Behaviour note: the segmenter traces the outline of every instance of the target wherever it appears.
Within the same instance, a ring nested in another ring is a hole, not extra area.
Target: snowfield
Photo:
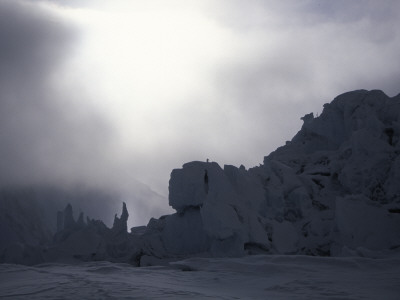
[[[322,257],[278,255],[256,255],[239,258],[194,258],[172,263],[166,266],[147,267],[135,268],[128,264],[104,262],[92,262],[73,265],[55,264],[44,264],[33,267],[8,264],[0,265],[0,299],[207,299],[346,299],[400,299],[400,256],[390,258],[378,259],[355,257]]]

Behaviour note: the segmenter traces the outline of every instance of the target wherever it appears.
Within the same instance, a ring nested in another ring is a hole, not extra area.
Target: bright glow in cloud
[[[76,53],[66,65],[65,76],[76,77],[93,93],[94,105],[110,119],[119,137],[119,144],[115,146],[115,156],[121,157],[121,165],[128,160],[131,167],[142,171],[136,176],[165,194],[167,177],[171,169],[188,160],[210,158],[221,163],[255,165],[262,161],[262,157],[292,137],[301,125],[300,116],[311,111],[320,112],[323,104],[341,92],[361,88],[385,88],[374,84],[375,78],[394,71],[390,58],[394,55],[393,49],[399,46],[398,36],[386,32],[389,24],[382,18],[370,17],[367,13],[376,6],[370,3],[360,12],[343,14],[345,5],[319,6],[311,0],[305,4],[251,1],[244,6],[238,1],[178,1],[119,1],[111,3],[107,1],[87,2],[87,7],[57,9],[81,28],[82,38]],[[377,37],[389,36],[389,40],[376,42]],[[154,178],[157,168],[164,177]],[[349,5],[350,10],[356,12],[357,6]]]
[[[140,138],[142,146],[148,147],[146,139],[150,132],[169,130],[163,126],[163,121],[170,121],[168,117],[176,114],[182,104],[194,101],[189,98],[202,89],[213,64],[222,61],[230,45],[229,35],[211,21],[196,12],[188,10],[173,10],[166,8],[162,10],[134,10],[111,12],[95,11],[88,9],[70,9],[67,14],[84,27],[84,34],[81,47],[73,62],[68,65],[71,73],[75,73],[90,86],[95,86],[99,95],[97,103],[114,118],[122,134],[125,142],[133,142],[132,136]],[[132,146],[141,146],[134,142]]]
[[[117,157],[123,157],[121,162],[126,164],[127,156],[131,168],[142,170],[138,174],[139,180],[152,184],[155,189],[166,195],[169,171],[187,160],[198,159],[206,159],[206,148],[213,142],[216,149],[220,148],[221,140],[218,136],[218,128],[226,117],[231,118],[229,108],[218,109],[219,100],[215,98],[215,88],[211,74],[215,73],[215,69],[233,60],[235,53],[232,49],[239,49],[239,41],[232,36],[231,32],[203,13],[194,9],[189,5],[167,6],[138,6],[134,4],[124,6],[122,11],[118,5],[112,9],[74,8],[58,8],[58,12],[79,26],[82,31],[81,42],[74,55],[65,65],[64,80],[56,79],[56,84],[77,80],[89,88],[95,106],[102,111],[112,122],[119,136],[119,144],[115,145]],[[158,168],[165,177],[153,177]],[[159,161],[162,156],[165,160]]]
[[[67,83],[75,76],[91,89],[95,103],[112,121],[120,137],[117,155],[132,156],[134,165],[137,157],[139,165],[143,161],[141,156],[165,156],[168,160],[168,173],[171,169],[170,157],[175,155],[178,166],[186,159],[175,154],[183,153],[182,147],[190,148],[190,138],[199,133],[197,128],[211,128],[216,121],[209,116],[211,110],[215,109],[214,89],[211,75],[218,66],[232,59],[232,48],[239,47],[229,31],[205,15],[187,6],[170,7],[166,5],[158,7],[148,6],[141,7],[133,4],[122,9],[98,10],[90,8],[64,8],[58,11],[82,28],[81,44],[64,69]],[[153,170],[149,173],[143,172],[141,180],[148,181],[153,177]],[[162,185],[164,195],[168,176]],[[181,144],[187,137],[189,146]],[[203,136],[197,139],[207,139]],[[202,156],[195,158],[206,159]]]

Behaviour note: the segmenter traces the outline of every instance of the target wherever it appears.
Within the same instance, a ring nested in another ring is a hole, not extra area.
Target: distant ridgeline
[[[2,262],[34,263],[46,261],[87,260],[105,260],[126,262],[139,266],[158,264],[171,260],[192,256],[240,256],[248,254],[298,254],[332,256],[359,255],[372,257],[386,255],[400,250],[400,95],[390,98],[380,91],[359,90],[340,95],[329,104],[325,104],[322,114],[316,118],[311,113],[302,118],[305,124],[293,139],[264,158],[263,164],[248,170],[227,165],[222,168],[215,162],[190,162],[172,171],[169,183],[169,203],[177,212],[173,214],[150,220],[147,226],[132,228],[129,234],[126,229],[128,214],[125,205],[120,219],[116,215],[114,225],[110,230],[100,221],[84,220],[82,215],[77,222],[73,219],[71,205],[58,214],[58,228],[54,238],[46,243],[36,243],[1,245],[0,258]]]

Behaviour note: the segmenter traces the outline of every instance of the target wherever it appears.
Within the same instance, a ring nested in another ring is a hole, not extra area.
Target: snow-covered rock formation
[[[46,244],[49,236],[42,225],[36,232],[45,238],[43,243],[30,243],[32,249],[28,261],[20,260],[9,254],[22,252],[20,248],[8,248],[0,253],[0,261],[7,261],[27,263],[73,258],[83,260],[104,260],[128,262],[137,265],[157,264],[167,260],[191,256],[237,256],[256,253],[302,254],[327,256],[356,255],[374,256],[384,252],[400,250],[400,96],[390,98],[380,91],[370,91],[360,90],[340,95],[329,104],[325,104],[322,114],[315,118],[312,113],[304,116],[302,128],[292,140],[265,157],[262,165],[246,170],[243,166],[237,167],[226,165],[222,168],[215,162],[190,162],[172,171],[169,183],[169,204],[177,212],[157,219],[151,219],[146,227],[134,228],[128,234],[127,229],[128,212],[124,204],[121,217],[115,216],[113,226],[110,230],[100,221],[84,220],[82,213],[76,222],[70,205],[58,213],[57,232],[52,242]],[[23,219],[17,227],[26,229],[30,227]],[[1,240],[14,238],[5,234]],[[19,245],[26,240],[18,239]]]
[[[135,260],[137,253],[141,248],[141,240],[133,234],[128,234],[127,227],[128,213],[124,202],[120,218],[115,215],[114,223],[112,228],[108,228],[102,221],[86,218],[86,222],[83,218],[83,213],[80,214],[77,221],[74,221],[72,207],[69,203],[65,209],[57,214],[58,222],[61,226],[55,235],[53,241],[46,250],[43,255],[45,260],[55,261],[59,260],[64,261],[75,259],[86,261],[97,260],[106,260],[116,262],[129,262],[133,264],[138,264]]]
[[[100,218],[105,217],[110,220],[111,225],[112,216],[109,212],[117,211],[120,206],[120,199],[113,193],[102,190],[79,187],[69,189],[53,186],[10,186],[0,188],[0,262],[32,264],[46,260],[45,259],[42,252],[51,244],[55,233],[65,227],[71,227],[74,222],[72,214],[72,207],[78,211],[89,211],[90,217]],[[73,204],[65,211],[61,212],[66,214],[66,219],[60,214],[57,219],[57,211],[65,207],[69,203]],[[78,223],[82,224],[83,220],[83,213],[81,218],[79,218]]]
[[[369,251],[395,249],[400,247],[400,137],[400,96],[390,98],[380,91],[359,90],[341,95],[325,106],[322,114],[315,119],[312,113],[303,117],[303,127],[292,140],[265,158],[263,165],[247,170],[243,167],[226,166],[222,169],[217,163],[195,162],[184,164],[182,168],[171,171],[169,203],[178,212],[158,220],[151,220],[144,237],[148,236],[153,249],[159,249],[159,256],[200,255],[233,256],[263,251],[284,254],[299,253],[315,255],[344,255],[352,253],[364,254]]]
[[[177,169],[172,171],[169,188],[169,202],[172,207],[177,210],[177,213],[165,217],[161,220],[151,220],[148,227],[148,232],[158,235],[167,255],[181,255],[208,254],[218,256],[234,256],[243,255],[245,247],[256,245],[263,249],[270,249],[270,243],[266,226],[258,213],[264,199],[264,189],[257,176],[248,172],[242,167],[238,169],[232,166],[226,166],[223,170],[217,163],[197,162],[192,162],[184,165],[182,169]]]
[[[257,170],[262,171],[268,163],[277,161],[288,167],[293,176],[302,183],[289,193],[279,192],[287,207],[297,202],[290,199],[292,194],[298,194],[299,187],[305,191],[303,203],[308,202],[312,206],[308,209],[296,209],[302,216],[292,221],[287,213],[283,212],[283,219],[297,226],[300,237],[296,251],[302,251],[307,253],[339,255],[347,250],[360,251],[364,248],[374,250],[392,249],[400,246],[400,215],[398,210],[400,206],[400,186],[398,185],[400,168],[400,96],[390,98],[380,91],[366,91],[362,90],[343,94],[334,99],[331,104],[325,104],[321,116],[317,118],[310,116],[304,118],[304,125],[298,134],[285,146],[281,147],[264,159],[264,165]],[[267,183],[266,188],[267,194],[273,189]],[[288,176],[282,176],[282,182],[289,181]]]

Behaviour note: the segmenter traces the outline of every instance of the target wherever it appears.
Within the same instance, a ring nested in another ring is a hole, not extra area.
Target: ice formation
[[[126,229],[128,214],[125,205],[121,217],[115,217],[113,228],[109,229],[99,221],[83,221],[83,216],[76,222],[72,216],[72,208],[68,207],[58,214],[58,230],[53,241],[41,255],[41,260],[55,260],[60,257],[73,257],[85,260],[95,260],[99,259],[129,262],[136,265],[146,265],[160,263],[164,260],[194,256],[238,256],[257,253],[286,254],[301,254],[331,256],[360,255],[374,256],[383,251],[396,251],[400,248],[400,95],[390,98],[380,91],[359,90],[340,95],[329,104],[325,104],[322,114],[317,118],[312,114],[304,115],[302,128],[292,140],[265,157],[262,165],[249,169],[227,165],[222,168],[215,162],[190,162],[172,171],[169,183],[169,204],[177,212],[157,219],[151,219],[146,227],[133,228],[129,234]],[[0,260],[7,261],[9,249],[3,249]]]
[[[264,164],[248,170],[225,165],[223,169],[216,163],[198,162],[186,163],[183,167],[172,171],[169,186],[169,203],[177,212],[160,220],[151,220],[148,232],[157,236],[165,251],[164,255],[199,255],[232,256],[261,252],[289,254],[331,255],[366,254],[366,252],[400,248],[400,155],[400,96],[390,98],[380,91],[369,91],[361,90],[343,94],[324,106],[323,114],[316,118],[311,113],[302,118],[304,123],[298,134],[289,142],[264,158]]]

